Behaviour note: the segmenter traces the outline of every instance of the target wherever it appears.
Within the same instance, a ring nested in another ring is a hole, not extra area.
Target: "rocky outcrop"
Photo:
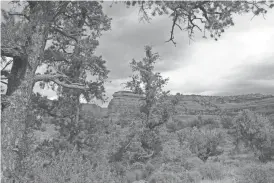
[[[135,111],[138,111],[141,105],[144,98],[141,96],[128,91],[118,91],[113,94],[113,98],[110,102],[108,106],[108,115],[111,121],[117,121],[122,115],[126,115],[127,116],[132,113],[135,113]]]

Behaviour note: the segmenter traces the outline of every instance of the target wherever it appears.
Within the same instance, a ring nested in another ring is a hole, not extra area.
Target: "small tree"
[[[158,72],[154,73],[153,71],[154,69],[154,65],[159,58],[159,57],[158,53],[153,53],[152,51],[152,47],[150,46],[145,46],[145,55],[147,56],[140,61],[138,62],[134,58],[130,64],[133,72],[137,73],[132,75],[132,80],[125,83],[125,88],[129,88],[132,91],[137,94],[140,94],[145,96],[145,103],[141,108],[141,112],[145,113],[146,117],[147,124],[151,116],[152,108],[156,103],[157,100],[164,94],[169,93],[163,91],[163,87],[167,84],[168,80],[168,78],[164,79]]]

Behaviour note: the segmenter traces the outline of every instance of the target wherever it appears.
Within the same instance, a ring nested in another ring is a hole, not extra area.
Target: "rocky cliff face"
[[[243,109],[249,109],[266,115],[274,118],[274,96],[270,95],[252,94],[247,95],[229,96],[211,96],[189,95],[178,95],[179,103],[177,107],[178,115],[177,117],[189,115],[193,116],[202,115],[211,115],[218,116],[224,114],[229,114],[233,115],[238,113],[237,112]],[[117,120],[122,114],[129,113],[139,110],[141,102],[142,97],[131,92],[125,91],[121,91],[114,93],[113,98],[109,104],[108,109],[108,113],[109,117],[113,120]]]
[[[123,115],[125,115],[136,112],[139,108],[142,103],[143,96],[138,95],[131,92],[125,91],[118,91],[120,92],[116,92],[113,94],[113,98],[110,102],[108,106],[108,115],[111,121],[116,121]]]

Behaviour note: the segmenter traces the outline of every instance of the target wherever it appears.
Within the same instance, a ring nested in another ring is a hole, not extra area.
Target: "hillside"
[[[232,96],[212,96],[190,95],[183,95],[181,94],[177,96],[179,100],[179,104],[177,106],[177,117],[186,118],[191,116],[195,116],[199,115],[206,116],[235,115],[239,111],[244,109],[248,109],[268,116],[272,119],[274,119],[274,96],[272,95],[253,94]],[[138,110],[140,103],[142,97],[127,91],[120,91],[113,94],[113,98],[110,102],[108,108],[108,115],[111,117],[117,117],[121,114],[125,112],[132,112]]]

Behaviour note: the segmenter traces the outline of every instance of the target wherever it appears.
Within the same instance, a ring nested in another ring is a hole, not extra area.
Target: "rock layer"
[[[113,94],[113,98],[110,102],[108,106],[108,115],[111,121],[116,121],[123,115],[128,115],[132,113],[134,113],[139,110],[140,105],[141,106],[143,99],[143,97],[137,94],[127,91],[118,91]]]
[[[243,95],[233,96],[212,96],[190,95],[181,95],[183,94],[177,96],[179,99],[179,103],[177,106],[178,116],[191,115],[213,115],[217,116],[225,114],[229,114],[234,115],[239,111],[243,109],[247,109],[264,114],[268,116],[274,116],[274,96],[270,95],[254,94]],[[113,98],[110,102],[108,108],[108,113],[109,117],[113,120],[117,120],[121,115],[128,113],[133,113],[138,111],[142,102],[143,97],[128,91],[120,91],[113,94]]]

